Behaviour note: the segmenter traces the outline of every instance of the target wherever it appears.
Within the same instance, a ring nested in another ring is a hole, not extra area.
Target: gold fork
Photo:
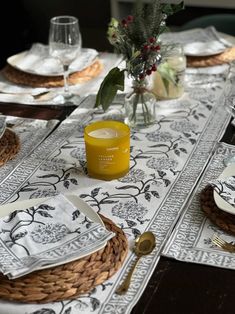
[[[235,253],[235,244],[231,243],[228,242],[215,235],[212,239],[212,242],[219,247],[226,251],[231,253]]]

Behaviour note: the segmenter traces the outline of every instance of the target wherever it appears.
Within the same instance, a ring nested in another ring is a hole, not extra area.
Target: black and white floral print
[[[156,131],[146,134],[146,138],[150,141],[157,142],[166,142],[172,140],[173,138],[172,134],[169,132],[163,132]]]
[[[196,131],[198,127],[195,123],[192,122],[185,119],[184,120],[178,121],[174,121],[170,126],[170,128],[171,130],[183,133],[187,132]]]
[[[123,219],[132,219],[136,220],[137,219],[141,219],[147,214],[148,210],[146,207],[141,204],[137,203],[134,201],[128,201],[124,203],[120,202],[112,208],[112,213],[113,215]]]
[[[109,120],[124,121],[124,115],[121,111],[115,110],[110,110],[109,113],[108,113],[103,116],[103,120]]]
[[[42,189],[38,189],[30,195],[31,200],[32,199],[37,198],[43,198],[50,197],[54,196],[58,194],[58,191],[57,191],[53,189],[46,189],[40,190]]]
[[[135,169],[131,169],[127,175],[122,178],[119,179],[120,182],[127,183],[136,183],[142,181],[146,178],[146,174],[145,173],[142,169],[138,169],[134,168]]]
[[[190,200],[186,205],[182,214],[173,232],[167,242],[163,251],[163,255],[172,258],[185,262],[195,263],[228,269],[235,270],[234,255],[224,250],[213,244],[212,240],[216,234],[217,235],[224,240],[230,243],[234,243],[234,236],[211,221],[201,209],[201,192],[209,185],[213,187],[214,191],[218,192],[221,197],[225,196],[224,200],[228,202],[234,202],[235,192],[235,176],[219,178],[224,170],[224,158],[230,157],[233,151],[234,153],[234,146],[223,143],[218,143],[214,153],[210,159]],[[235,208],[229,209],[230,227],[231,229],[233,219],[232,217],[235,213]],[[220,225],[222,225],[223,220],[221,215]],[[234,168],[230,168],[231,174],[232,174]],[[223,225],[228,227],[228,223]],[[225,202],[221,203],[223,207]],[[227,207],[223,209],[227,211]]]
[[[86,161],[86,158],[85,147],[77,147],[70,152],[72,153],[70,153],[72,157],[78,159],[80,161]]]
[[[40,166],[40,170],[45,171],[55,171],[64,169],[66,165],[66,161],[64,159],[60,158],[56,158],[52,160],[48,160]]]
[[[49,265],[53,266],[57,261],[64,262],[75,258],[77,259],[86,252],[92,252],[96,247],[100,248],[100,245],[105,242],[115,234],[106,230],[100,223],[94,222],[84,215],[82,211],[77,208],[65,197],[60,194],[43,202],[38,205],[13,212],[8,216],[0,219],[0,248],[4,257],[0,259],[0,270],[10,278],[16,278],[31,272],[44,265]]]
[[[69,231],[66,225],[58,223],[54,224],[52,223],[48,223],[44,225],[38,225],[30,234],[30,235],[34,242],[39,243],[45,244],[50,243],[55,243],[61,240],[65,235],[69,233]]]
[[[155,170],[161,170],[176,169],[178,165],[178,162],[176,160],[169,158],[162,156],[164,157],[156,158],[154,157],[148,160],[146,164],[147,166],[147,167],[151,168]]]
[[[6,117],[4,116],[0,116],[0,138],[1,138],[5,130],[6,126]]]

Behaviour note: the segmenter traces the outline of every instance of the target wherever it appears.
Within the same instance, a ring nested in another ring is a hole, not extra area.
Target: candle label
[[[116,163],[113,161],[114,155],[98,155],[99,167],[100,170],[104,170],[108,168],[110,165],[114,165]]]

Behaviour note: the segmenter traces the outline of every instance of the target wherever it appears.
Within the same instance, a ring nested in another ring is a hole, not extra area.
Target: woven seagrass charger
[[[86,257],[58,266],[38,271],[13,280],[8,279],[5,275],[0,275],[0,298],[18,302],[31,303],[45,303],[76,298],[83,294],[91,291],[96,286],[102,283],[115,274],[122,265],[126,257],[128,250],[128,245],[126,237],[122,230],[118,227],[109,219],[101,215],[100,215],[107,229],[115,233],[117,235],[109,240],[104,248]]]
[[[232,48],[228,48],[222,53],[210,56],[194,57],[187,57],[187,66],[190,67],[206,67],[211,66],[220,65],[231,62],[231,61],[235,60],[235,47],[230,47]]]
[[[64,81],[63,76],[44,76],[28,73],[17,69],[7,64],[2,70],[2,74],[10,81],[14,83],[19,84],[25,85],[33,87],[46,87],[50,88],[55,87],[64,87]],[[100,60],[96,59],[91,65],[80,71],[75,72],[69,75],[68,82],[72,85],[85,82],[94,78],[100,74],[103,68],[103,65]]]
[[[20,141],[18,136],[13,131],[8,128],[7,127],[4,133],[0,139],[0,166],[2,166],[9,160],[13,159],[20,149]]]
[[[235,215],[230,214],[226,212],[225,212],[218,208],[214,201],[213,194],[213,189],[211,186],[207,186],[201,193],[200,198],[201,204],[201,208],[209,219],[216,225],[222,229],[223,230],[231,234],[235,234]]]

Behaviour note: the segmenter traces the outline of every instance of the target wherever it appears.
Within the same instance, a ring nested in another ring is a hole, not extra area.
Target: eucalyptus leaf
[[[106,111],[112,102],[118,90],[123,91],[124,91],[124,76],[125,70],[121,70],[117,67],[116,67],[112,69],[111,69],[104,79],[100,86],[99,90],[96,97],[95,107],[98,107],[100,104],[105,112]]]

